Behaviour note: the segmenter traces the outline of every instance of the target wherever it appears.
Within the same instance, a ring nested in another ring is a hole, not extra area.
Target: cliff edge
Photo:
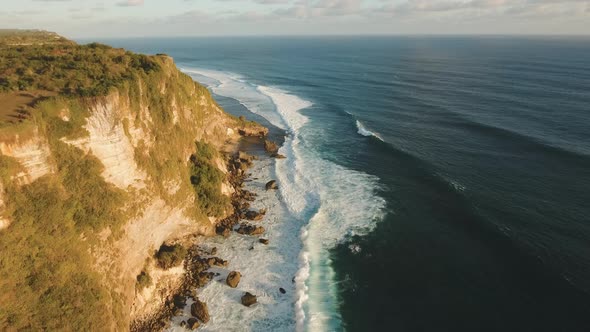
[[[165,241],[188,234],[214,235],[217,221],[233,212],[228,198],[232,189],[228,183],[225,151],[243,135],[266,135],[266,128],[228,115],[214,101],[208,90],[177,69],[172,58],[165,55],[145,56],[99,44],[79,45],[52,34],[48,43],[35,33],[36,42],[27,42],[26,34],[15,37],[4,31],[0,37],[0,196],[0,330],[34,329],[63,330],[127,330],[131,321],[151,307],[149,294],[143,294],[141,303],[136,303],[136,284],[144,266]]]

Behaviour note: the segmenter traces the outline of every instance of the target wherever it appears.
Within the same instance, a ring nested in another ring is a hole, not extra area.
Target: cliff
[[[18,46],[25,55],[18,61],[14,56],[14,46],[3,46],[0,51],[7,54],[0,63],[0,96],[29,98],[27,103],[2,112],[9,115],[0,128],[0,304],[0,329],[99,330],[127,330],[131,320],[153,307],[151,292],[157,291],[154,287],[136,294],[137,277],[162,242],[189,234],[214,235],[216,221],[232,212],[226,196],[231,194],[231,187],[223,176],[226,172],[224,151],[239,138],[238,132],[256,135],[265,133],[265,129],[226,114],[216,103],[207,90],[179,71],[170,56],[142,56],[100,45],[79,46],[72,43],[60,45]],[[39,68],[56,77],[55,81],[46,79]],[[201,164],[190,163],[191,156],[200,155]],[[194,176],[199,171],[205,170],[215,176]],[[70,69],[58,77],[62,65]],[[95,71],[96,62],[103,72]],[[49,58],[39,60],[39,54]],[[13,69],[19,65],[26,70]]]

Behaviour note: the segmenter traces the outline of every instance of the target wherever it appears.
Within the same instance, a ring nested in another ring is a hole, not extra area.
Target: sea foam
[[[313,105],[309,102],[280,88],[251,85],[246,78],[235,74],[197,69],[184,70],[198,80],[200,75],[214,80],[210,87],[216,94],[236,99],[253,112],[263,116],[273,124],[286,130],[288,134],[279,152],[288,158],[278,161],[264,159],[256,163],[253,178],[259,178],[246,187],[259,193],[259,199],[254,204],[254,208],[263,207],[268,209],[264,224],[272,244],[268,247],[255,246],[253,251],[239,249],[254,240],[234,234],[227,240],[209,239],[218,247],[220,256],[230,261],[231,269],[235,265],[244,271],[244,290],[233,290],[215,283],[207,286],[201,291],[203,297],[210,300],[212,320],[205,326],[205,330],[216,330],[222,320],[226,331],[244,329],[243,318],[247,317],[255,322],[248,327],[252,330],[299,330],[321,331],[338,329],[342,326],[338,308],[335,275],[330,259],[329,251],[348,236],[365,233],[373,229],[377,221],[382,219],[385,201],[375,194],[379,179],[368,174],[352,170],[326,160],[313,148],[306,124],[310,119],[299,112]],[[237,292],[251,290],[263,295],[258,306],[254,309],[235,304],[239,302]],[[279,192],[264,192],[262,182],[275,177],[279,185]],[[289,285],[288,296],[276,296],[276,289],[292,279],[294,284]],[[273,321],[281,321],[277,326]]]
[[[363,124],[363,123],[356,119],[357,133],[363,136],[370,137],[372,136],[382,141],[384,140],[377,134],[367,129]]]

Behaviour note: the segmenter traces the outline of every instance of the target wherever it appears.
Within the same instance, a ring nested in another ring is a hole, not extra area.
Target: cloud
[[[317,0],[309,2],[299,1],[295,2],[293,6],[285,8],[280,8],[273,11],[276,16],[285,18],[308,19],[326,17],[351,16],[357,16],[363,13],[362,4],[362,0]]]
[[[164,23],[177,24],[193,23],[197,22],[210,21],[213,19],[214,15],[203,11],[197,10],[193,10],[191,11],[185,12],[181,14],[175,15],[170,16],[163,18]]]
[[[274,5],[275,4],[286,4],[292,1],[290,0],[253,0],[255,3],[262,4]]]
[[[12,12],[15,14],[18,15],[37,15],[44,14],[45,12],[41,10],[37,10],[31,9],[32,10],[26,10]]]
[[[583,6],[590,4],[590,0],[470,0],[466,1],[452,0],[408,0],[401,4],[392,2],[380,7],[371,8],[370,13],[374,15],[398,17],[410,17],[427,19],[436,16],[455,14],[462,18],[469,19],[474,17],[493,16],[507,18],[513,16],[553,16],[557,17],[570,14],[578,14],[583,13]]]
[[[122,1],[117,3],[118,6],[122,7],[126,7],[143,6],[144,4],[144,0],[125,0],[127,1]]]

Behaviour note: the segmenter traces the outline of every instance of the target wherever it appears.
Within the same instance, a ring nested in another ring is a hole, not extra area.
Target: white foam
[[[377,138],[382,141],[384,140],[377,134],[367,129],[363,124],[363,123],[358,120],[356,120],[356,125],[358,130],[357,133],[363,136],[370,137],[372,136]]]
[[[233,73],[194,68],[181,68],[181,70],[189,75],[194,79],[206,85],[216,94],[232,98],[236,100],[244,106],[250,111],[264,117],[275,126],[286,130],[286,126],[277,113],[276,113],[274,105],[267,96],[258,92],[255,85],[249,84],[244,78],[237,74]]]
[[[278,88],[262,86],[254,87],[238,75],[191,68],[192,74],[204,75],[217,82],[215,87],[210,86],[216,94],[234,98],[254,112],[263,116],[289,133],[279,152],[288,158],[279,161],[264,159],[256,163],[253,172],[257,180],[247,184],[247,189],[257,192],[260,196],[253,204],[253,208],[266,208],[268,212],[263,223],[271,243],[268,247],[256,244],[253,251],[247,250],[256,239],[233,234],[227,240],[216,238],[204,240],[206,244],[218,246],[218,256],[230,260],[230,269],[240,270],[244,276],[238,290],[229,288],[221,282],[213,282],[201,291],[201,296],[209,303],[212,319],[203,329],[211,331],[266,330],[300,330],[321,331],[339,329],[341,321],[336,300],[337,292],[329,251],[349,235],[363,234],[371,230],[382,216],[386,201],[375,195],[378,179],[373,176],[346,168],[322,158],[307,140],[311,131],[304,125],[310,120],[299,112],[313,104]],[[260,296],[256,308],[247,308],[238,303],[242,291],[250,291]],[[279,192],[264,191],[264,183],[272,178],[278,180]],[[287,289],[287,295],[277,294],[278,286]],[[220,279],[224,278],[228,271],[223,271]]]
[[[277,163],[277,174],[281,195],[291,211],[303,219],[309,218],[308,224],[302,232],[303,252],[300,256],[300,270],[296,281],[299,297],[296,308],[297,330],[325,331],[337,328],[341,323],[336,300],[337,291],[333,272],[328,251],[348,235],[367,233],[374,227],[376,220],[381,219],[385,201],[374,194],[378,179],[367,174],[351,170],[323,159],[305,143],[306,132],[303,128],[308,119],[299,112],[312,104],[277,88],[261,87],[257,89],[272,99],[291,133],[280,151],[287,156],[287,163]]]

